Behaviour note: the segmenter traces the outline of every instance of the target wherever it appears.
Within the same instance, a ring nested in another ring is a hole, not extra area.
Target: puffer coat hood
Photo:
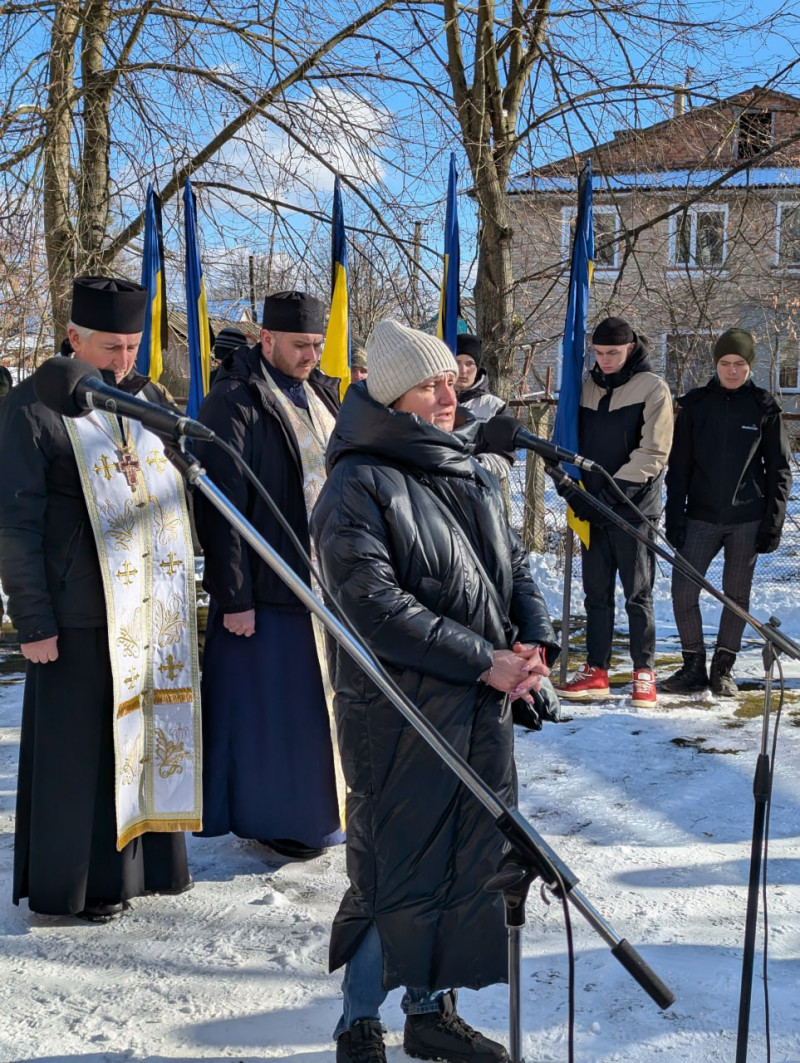
[[[379,406],[359,383],[348,388],[328,450],[329,475],[312,516],[311,526],[327,588],[361,637],[423,714],[508,805],[514,805],[513,725],[506,697],[478,680],[491,663],[494,649],[508,648],[515,637],[545,645],[550,662],[559,652],[544,602],[531,577],[522,544],[506,523],[503,500],[495,482],[471,457],[474,424],[449,434],[407,413]],[[383,946],[383,985],[437,988],[486,985],[506,978],[506,939],[502,902],[482,888],[501,858],[502,840],[485,810],[345,653],[335,646],[330,654],[340,749],[347,786],[348,873],[351,882],[333,926],[330,960],[332,970],[350,960],[371,924],[376,924]],[[477,569],[470,548],[476,552],[499,598],[497,602]]]

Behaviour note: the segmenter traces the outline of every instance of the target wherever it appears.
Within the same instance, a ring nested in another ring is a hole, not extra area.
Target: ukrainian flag
[[[456,168],[455,154],[451,152],[447,196],[444,246],[444,268],[437,325],[437,336],[449,346],[455,357],[457,335],[458,331],[460,255],[457,207],[457,184],[458,176]]]
[[[350,342],[346,237],[339,175],[335,177],[332,220],[332,289],[330,313],[320,366],[324,373],[340,379],[340,398],[343,398],[350,381]]]
[[[579,408],[584,372],[589,291],[593,273],[594,246],[592,168],[589,159],[581,172],[578,183],[578,205],[571,259],[568,306],[562,348],[561,382],[552,441],[557,445],[574,452],[578,452],[578,428]],[[579,520],[569,508],[567,516],[569,526],[575,531],[585,546],[589,547],[590,522]],[[573,465],[566,469],[575,480],[580,480],[580,473]]]
[[[150,182],[147,192],[145,218],[144,243],[141,282],[149,292],[142,338],[137,356],[137,371],[155,381],[159,379],[163,370],[163,355],[168,339],[168,330],[165,298],[163,241],[161,215],[161,200]]]
[[[185,282],[187,306],[187,327],[190,385],[186,412],[189,417],[196,418],[201,404],[209,389],[211,350],[211,338],[206,296],[197,237],[196,206],[190,182],[187,177],[184,190],[184,209],[186,256]]]

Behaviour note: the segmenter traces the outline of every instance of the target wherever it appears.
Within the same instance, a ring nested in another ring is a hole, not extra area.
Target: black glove
[[[534,702],[529,703],[520,698],[512,702],[512,715],[514,723],[530,730],[541,730],[543,721],[552,722],[561,722],[561,705],[556,691],[550,679],[542,676],[540,690],[530,692]]]
[[[665,531],[667,539],[674,550],[681,551],[685,545],[687,533],[686,524],[675,524],[667,523]]]
[[[781,533],[773,530],[759,530],[756,539],[756,552],[760,554],[765,554],[774,552],[780,543]]]

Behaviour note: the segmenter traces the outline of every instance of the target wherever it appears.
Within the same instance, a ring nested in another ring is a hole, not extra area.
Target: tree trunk
[[[81,53],[81,70],[84,95],[83,118],[83,142],[77,205],[78,244],[76,265],[79,272],[93,274],[104,272],[103,249],[107,229],[110,191],[109,159],[110,149],[110,103],[113,80],[103,68],[105,44],[110,18],[108,0],[93,0],[85,6],[82,24]]]
[[[504,192],[495,173],[489,174],[484,169],[474,184],[479,207],[478,261],[474,290],[478,334],[483,342],[483,362],[487,369],[490,389],[506,401],[510,396],[514,357],[513,301],[513,272],[511,254],[512,229],[509,224]]]
[[[70,144],[72,120],[72,100],[74,92],[74,50],[78,21],[79,4],[74,0],[66,0],[56,5],[51,42],[47,112],[45,117],[46,133],[43,154],[43,211],[50,291],[56,343],[65,336],[69,312],[75,261],[74,233],[70,205]]]

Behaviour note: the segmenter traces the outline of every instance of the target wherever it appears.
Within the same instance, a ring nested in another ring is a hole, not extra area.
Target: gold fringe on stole
[[[165,833],[194,832],[202,830],[202,818],[195,819],[169,820],[162,821],[151,819],[141,821],[128,827],[118,839],[116,847],[120,852],[129,842],[146,833]]]
[[[141,707],[141,695],[137,695],[121,703],[118,707],[117,717],[120,718],[133,712],[138,711]]]
[[[173,688],[171,689],[162,689],[152,691],[153,704],[173,704],[194,703],[194,697],[192,688]]]

